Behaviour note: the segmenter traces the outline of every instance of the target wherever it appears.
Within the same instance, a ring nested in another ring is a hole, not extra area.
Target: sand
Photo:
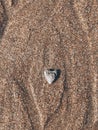
[[[98,0],[0,0],[0,130],[97,130],[98,126],[98,94],[97,77],[98,55],[97,51],[98,43]],[[48,84],[44,76],[44,71],[47,69],[59,69],[61,72],[59,77],[53,84]]]

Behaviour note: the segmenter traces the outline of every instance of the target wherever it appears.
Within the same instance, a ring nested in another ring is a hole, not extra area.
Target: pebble
[[[45,78],[48,83],[51,84],[54,82],[57,76],[57,70],[51,69],[47,69],[49,70],[45,70],[44,73]]]

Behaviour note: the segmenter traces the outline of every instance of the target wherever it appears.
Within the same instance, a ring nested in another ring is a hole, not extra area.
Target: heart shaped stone
[[[56,79],[58,74],[58,70],[50,69],[49,70],[45,70],[44,73],[45,78],[49,84],[52,84]]]

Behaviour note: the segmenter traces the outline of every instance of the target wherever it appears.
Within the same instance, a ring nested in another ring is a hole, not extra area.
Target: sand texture
[[[98,130],[98,88],[97,84],[98,56],[98,0],[0,0],[0,130]],[[60,75],[58,79],[52,84],[48,84],[44,76],[44,71],[47,69],[60,69]]]

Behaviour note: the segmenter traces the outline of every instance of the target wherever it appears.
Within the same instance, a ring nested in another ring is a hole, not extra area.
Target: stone
[[[47,69],[49,70],[45,70],[44,73],[45,78],[48,83],[51,84],[56,80],[58,73],[58,71],[53,69]]]

